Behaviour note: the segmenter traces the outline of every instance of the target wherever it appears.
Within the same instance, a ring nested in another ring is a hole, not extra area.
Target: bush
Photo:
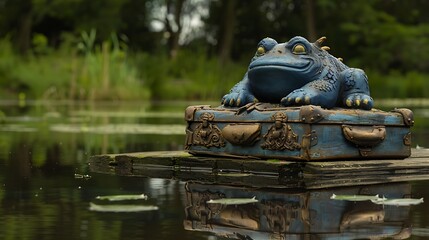
[[[413,71],[405,73],[401,73],[397,71],[392,71],[387,74],[383,74],[379,72],[370,70],[366,72],[368,76],[371,91],[371,95],[375,98],[424,98],[429,96],[429,86],[425,81],[429,78],[429,74],[418,72]]]
[[[138,69],[130,63],[125,49],[121,48],[116,45],[114,40],[106,41],[98,45],[94,44],[82,54],[78,54],[77,49],[70,48],[66,49],[44,51],[43,54],[31,54],[25,57],[15,54],[8,39],[4,39],[0,41],[0,84],[5,92],[1,95],[16,98],[19,93],[24,94],[31,99],[62,99],[85,100],[125,100],[148,99],[150,95],[148,90],[143,88],[141,79],[137,77],[138,73]]]
[[[183,51],[178,54],[176,59],[172,60],[168,59],[164,54],[158,54],[150,55],[143,53],[136,55],[136,61],[140,71],[141,76],[144,80],[145,86],[151,90],[152,98],[158,100],[170,100],[174,99],[191,100],[219,100],[223,95],[227,93],[232,86],[242,79],[246,71],[247,64],[237,63],[230,63],[226,65],[221,65],[216,58],[207,58],[205,54],[201,51],[197,52]]]

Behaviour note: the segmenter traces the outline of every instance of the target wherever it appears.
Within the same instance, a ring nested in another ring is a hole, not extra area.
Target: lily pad
[[[334,194],[329,198],[335,200],[352,201],[369,201],[376,200],[380,199],[378,194],[373,196],[369,195],[336,195]]]
[[[108,205],[101,205],[93,203],[90,203],[89,211],[104,212],[118,212],[116,213],[123,212],[139,212],[150,211],[154,211],[160,209],[156,206],[152,205],[118,205],[114,204]]]
[[[137,195],[116,195],[102,196],[98,196],[95,198],[101,200],[116,201],[135,200],[147,200],[148,196],[144,194],[139,194]]]
[[[400,206],[404,206],[417,205],[424,202],[423,199],[424,198],[416,199],[408,198],[392,199],[388,199],[383,197],[375,200],[371,200],[371,202],[376,203],[374,204],[385,205]]]
[[[241,205],[245,204],[254,203],[258,202],[258,201],[255,196],[252,198],[228,198],[214,199],[216,200],[210,199],[212,200],[207,201],[207,203],[212,204],[232,205]]]
[[[89,175],[85,174],[81,174],[75,173],[74,176],[75,179],[89,179],[92,177]]]

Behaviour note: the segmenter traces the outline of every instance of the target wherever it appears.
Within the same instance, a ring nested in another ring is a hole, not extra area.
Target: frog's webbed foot
[[[350,68],[342,72],[342,79],[344,88],[341,99],[342,103],[345,107],[369,110],[373,107],[374,103],[372,98],[370,96],[369,86],[368,83],[368,79],[366,75],[363,70],[354,68]]]
[[[366,110],[370,110],[373,106],[373,100],[369,95],[362,93],[353,93],[348,95],[343,99],[343,103],[345,107],[346,106],[350,108],[357,108]]]
[[[335,104],[337,97],[336,86],[327,82],[322,80],[317,80],[319,81],[312,82],[299,89],[293,91],[281,100],[281,104],[285,106],[291,106],[295,105],[299,106],[304,105],[318,105],[325,108],[332,108]]]
[[[256,102],[258,101],[253,94],[248,91],[244,90],[242,90],[237,92],[233,91],[225,95],[222,99],[222,103],[224,106],[239,107],[246,105],[247,103]]]
[[[312,98],[314,98],[313,94],[309,93],[308,93],[303,89],[297,89],[293,91],[285,97],[281,99],[281,104],[285,106],[302,105],[306,105],[311,104],[312,100]]]

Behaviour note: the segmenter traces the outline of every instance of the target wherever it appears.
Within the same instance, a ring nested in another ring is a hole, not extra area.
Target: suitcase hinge
[[[195,106],[188,106],[185,111],[185,120],[188,121],[193,121],[194,119],[194,115],[197,110],[203,109],[210,108],[210,105],[199,105]]]
[[[323,118],[323,110],[321,107],[312,105],[305,105],[307,106],[302,106],[300,110],[300,118],[302,122],[312,124],[312,123],[316,123],[322,120]]]
[[[411,145],[411,132],[410,132],[406,134],[403,139],[404,145],[409,146]]]
[[[404,124],[407,126],[413,126],[414,124],[413,112],[409,109],[403,108],[396,108],[391,112],[396,112],[401,114],[403,118]]]

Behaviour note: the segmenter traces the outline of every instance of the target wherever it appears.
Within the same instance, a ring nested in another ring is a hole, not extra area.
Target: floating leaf
[[[378,194],[374,196],[368,195],[336,195],[334,194],[329,198],[335,200],[352,201],[369,201],[376,200],[380,199]]]
[[[212,204],[233,205],[239,205],[258,202],[258,201],[255,196],[252,198],[224,198],[213,200],[212,199],[206,202]]]
[[[90,203],[89,211],[106,212],[133,212],[152,211],[160,209],[156,206],[152,205],[106,205],[100,205],[92,203]]]
[[[74,178],[77,179],[89,179],[92,177],[90,175],[78,174],[74,174]]]
[[[141,195],[117,195],[101,196],[97,196],[96,199],[103,200],[116,201],[133,200],[139,200],[144,199],[142,200],[147,200],[148,196],[144,194],[139,194]]]
[[[375,200],[372,200],[370,201],[376,204],[383,205],[403,206],[417,205],[421,203],[423,203],[423,198],[417,199],[408,198],[394,199],[388,199],[383,197]]]
[[[412,235],[422,237],[428,237],[429,235],[429,229],[427,228],[417,228],[413,227],[412,230]]]

